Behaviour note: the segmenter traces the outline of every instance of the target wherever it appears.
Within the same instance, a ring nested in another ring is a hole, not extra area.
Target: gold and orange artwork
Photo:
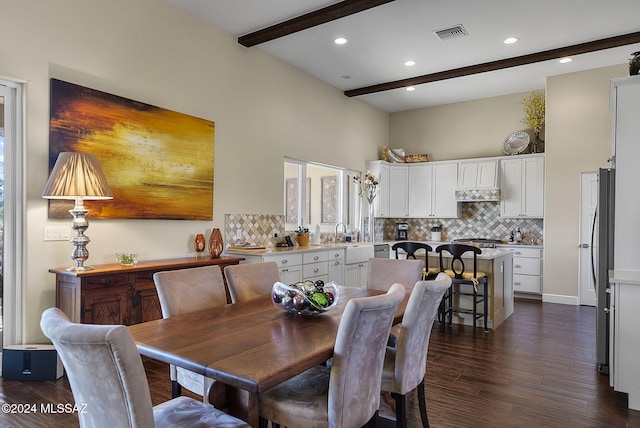
[[[65,151],[94,153],[98,159],[114,195],[114,199],[105,201],[85,201],[85,207],[91,210],[88,216],[95,218],[152,219],[213,220],[214,166],[214,122],[51,78],[50,143],[49,165],[52,169],[58,154]],[[52,200],[49,209],[49,218],[68,218],[73,202]]]

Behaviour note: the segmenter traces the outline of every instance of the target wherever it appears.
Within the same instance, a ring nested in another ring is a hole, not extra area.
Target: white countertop
[[[640,271],[626,270],[609,270],[609,282],[617,284],[621,284],[640,285]]]
[[[363,246],[373,247],[373,244],[369,243],[352,242],[348,243],[340,243],[316,245],[311,245],[304,247],[299,246],[285,247],[267,247],[263,249],[225,249],[224,253],[228,255],[260,255],[260,256],[272,254],[289,253],[300,253],[344,248],[349,247],[365,247]]]

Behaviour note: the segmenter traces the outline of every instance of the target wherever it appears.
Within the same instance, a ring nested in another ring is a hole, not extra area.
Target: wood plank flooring
[[[426,385],[427,404],[432,428],[519,427],[581,428],[586,427],[640,427],[640,412],[628,410],[626,394],[616,393],[608,385],[608,378],[595,370],[595,308],[561,305],[528,300],[516,300],[515,313],[496,330],[485,334],[479,330],[476,341],[472,339],[470,327],[454,326],[442,334],[435,325],[430,341]],[[55,382],[21,382],[0,380],[0,403],[45,403],[74,403],[67,381],[65,377]],[[0,427],[52,427],[69,428],[78,426],[77,416],[73,414],[38,414],[0,414]],[[170,398],[169,366],[145,359],[145,365],[154,405]],[[409,405],[409,427],[420,427],[417,394],[411,394]],[[392,428],[395,423],[381,418],[379,428]]]

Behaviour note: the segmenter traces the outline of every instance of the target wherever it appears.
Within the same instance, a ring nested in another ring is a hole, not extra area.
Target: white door
[[[579,301],[581,305],[596,306],[596,297],[594,276],[595,268],[592,263],[592,254],[597,254],[597,248],[591,247],[598,244],[594,238],[592,241],[592,236],[597,236],[597,230],[594,230],[594,224],[598,195],[598,184],[596,172],[583,172],[581,175],[581,198],[580,221],[579,266]]]

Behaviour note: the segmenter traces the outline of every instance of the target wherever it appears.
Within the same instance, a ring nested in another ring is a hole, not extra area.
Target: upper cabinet
[[[520,217],[543,218],[544,214],[544,155],[532,155],[511,159],[500,160],[500,187],[501,191],[500,212],[501,217]]]
[[[458,180],[457,189],[483,189],[498,188],[498,160],[483,160],[481,161],[463,161],[459,162],[458,171]]]
[[[381,161],[374,161],[367,164],[367,168],[373,172],[379,178],[379,196],[376,200],[376,217],[401,218],[425,218],[429,217],[452,218],[460,218],[460,205],[456,202],[455,193],[458,175],[458,162],[406,164],[391,164]]]

